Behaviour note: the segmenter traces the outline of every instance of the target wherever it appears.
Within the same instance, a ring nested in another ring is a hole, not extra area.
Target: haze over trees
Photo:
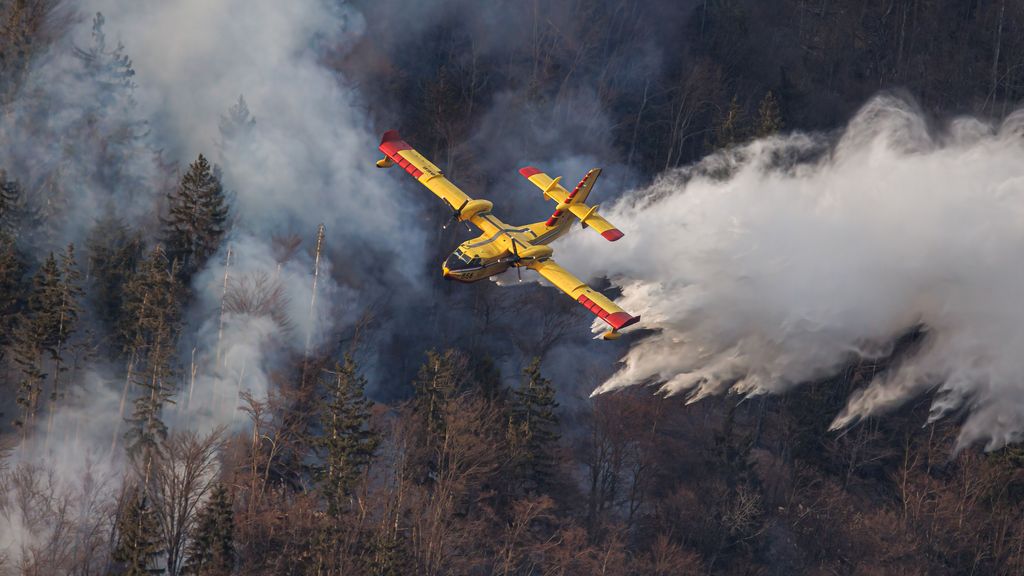
[[[131,47],[111,44],[102,14],[84,18],[89,40],[72,54],[79,93],[73,132],[55,134],[29,72],[74,27],[55,0],[17,0],[0,4],[0,107],[19,122],[12,132],[55,147],[35,161],[0,167],[0,533],[0,574],[232,575],[237,574],[695,575],[700,574],[1024,574],[1024,450],[1015,445],[988,454],[973,447],[953,454],[956,420],[928,424],[923,404],[834,433],[827,428],[850,394],[887,367],[886,362],[853,361],[844,371],[776,398],[711,398],[687,407],[685,397],[657,398],[644,389],[586,399],[572,393],[599,384],[584,352],[566,362],[550,353],[585,317],[546,288],[522,287],[517,294],[448,289],[431,269],[428,301],[402,319],[398,301],[346,313],[355,327],[291,348],[281,340],[306,340],[320,309],[299,298],[283,271],[321,256],[313,230],[282,229],[266,262],[247,268],[232,260],[233,224],[242,221],[218,168],[272,110],[250,110],[244,98],[226,102],[217,142],[170,159],[151,144],[149,123],[137,115]],[[1024,9],[1016,2],[725,0],[690,2],[497,3],[488,9],[441,1],[437,20],[393,21],[396,1],[358,2],[369,29],[356,43],[323,58],[373,106],[371,122],[400,124],[444,169],[485,190],[516,156],[508,151],[536,137],[540,155],[558,149],[616,159],[638,182],[722,149],[790,129],[834,129],[878,89],[907,89],[931,112],[1006,115],[1024,94]],[[249,357],[229,365],[225,343],[233,321],[244,335],[272,332],[275,338],[235,349],[271,348],[272,369],[259,374]],[[91,185],[110,192],[92,220],[71,226],[84,173]],[[51,450],[87,453],[88,469],[56,472],[40,456]],[[307,272],[345,277],[366,262],[337,262]],[[532,130],[548,123],[558,129],[555,141],[537,137]],[[101,438],[90,437],[88,422],[112,422]],[[116,201],[130,197],[153,210],[129,211]],[[229,416],[212,424],[202,417],[224,405]],[[219,298],[213,308],[201,301],[212,283]],[[430,207],[424,220],[440,223],[443,207]],[[449,246],[437,241],[432,262]]]

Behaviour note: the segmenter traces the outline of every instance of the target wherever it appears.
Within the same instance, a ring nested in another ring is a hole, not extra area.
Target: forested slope
[[[832,374],[777,396],[664,397],[643,386],[590,398],[642,330],[611,344],[589,340],[586,312],[544,286],[451,285],[440,278],[439,263],[466,232],[440,226],[450,215],[424,189],[372,167],[379,132],[396,127],[473,196],[490,198],[511,221],[544,218],[551,210],[515,170],[532,162],[572,179],[594,165],[606,166],[601,198],[606,203],[671,171],[755,140],[803,130],[827,139],[878,92],[895,93],[927,120],[968,114],[997,122],[1014,111],[1024,90],[1024,5],[1012,0],[772,1],[412,2],[218,2],[163,12],[116,1],[9,0],[0,8],[0,574],[1019,574],[1024,572],[1024,452],[1015,444],[985,453],[978,445],[955,451],[961,413],[930,423],[928,399],[834,432],[828,428],[853,394],[915,350],[928,328],[915,327],[878,358],[855,358]],[[182,64],[170,46],[201,55]],[[211,55],[203,48],[240,47]]]

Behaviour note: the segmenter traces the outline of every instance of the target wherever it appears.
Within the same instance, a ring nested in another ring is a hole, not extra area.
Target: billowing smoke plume
[[[208,430],[242,421],[237,408],[241,391],[261,398],[269,391],[269,371],[290,354],[301,354],[325,344],[356,317],[360,294],[372,295],[389,282],[415,290],[413,269],[422,261],[420,232],[391,189],[394,179],[371,177],[374,138],[352,91],[322,62],[360,33],[361,19],[357,12],[329,1],[201,0],[153,4],[121,0],[88,0],[69,6],[61,15],[74,16],[67,35],[34,63],[24,87],[0,124],[0,136],[22,144],[0,154],[9,178],[19,178],[35,200],[59,185],[70,183],[51,195],[66,200],[65,218],[48,218],[67,225],[45,237],[28,239],[25,248],[40,250],[73,240],[79,247],[96,218],[109,212],[142,228],[150,244],[161,240],[156,230],[164,195],[200,152],[222,167],[224,184],[232,195],[232,224],[220,253],[193,280],[194,299],[180,343],[176,403],[162,415],[174,429]],[[40,423],[9,465],[40,468],[80,517],[96,516],[87,508],[97,498],[112,499],[121,483],[124,424],[134,393],[125,383],[123,366],[90,366],[78,375],[50,430]],[[26,547],[57,545],[63,528],[46,523],[51,511],[34,505],[22,510],[15,505],[25,491],[13,485],[0,502],[0,553],[15,565]],[[326,225],[321,250],[316,250],[319,224]],[[379,234],[403,220],[401,233]]]
[[[766,139],[710,157],[693,167],[662,175],[652,186],[623,197],[607,215],[628,233],[612,250],[595,251],[600,239],[579,233],[562,250],[564,263],[594,276],[607,276],[622,289],[621,306],[643,317],[642,325],[655,333],[637,339],[624,359],[624,367],[598,389],[598,393],[642,383],[660,383],[664,392],[691,394],[694,399],[730,390],[745,394],[782,392],[798,384],[827,376],[855,358],[885,356],[898,336],[921,325],[926,333],[921,347],[853,396],[833,425],[839,427],[892,408],[917,395],[934,390],[933,419],[962,409],[967,412],[959,439],[961,446],[981,440],[989,450],[1020,439],[1024,426],[1024,306],[1024,268],[1020,263],[1024,232],[1024,114],[1016,113],[997,127],[971,118],[957,119],[940,128],[932,127],[913,105],[892,97],[879,97],[864,107],[835,140],[799,134]]]
[[[199,298],[192,314],[199,328],[196,340],[200,373],[195,384],[204,395],[223,399],[203,407],[220,413],[213,423],[232,418],[238,390],[266,393],[267,371],[279,352],[303,352],[353,319],[359,293],[338,283],[365,285],[391,281],[410,284],[408,271],[421,261],[417,248],[423,245],[415,227],[405,227],[401,236],[379,234],[397,220],[413,221],[388,185],[393,181],[372,172],[372,135],[352,93],[322,62],[333,51],[340,51],[362,31],[362,16],[345,6],[316,0],[288,3],[239,1],[190,1],[156,5],[110,0],[97,0],[87,5],[108,15],[107,29],[130,51],[137,74],[139,108],[152,120],[153,131],[161,137],[161,146],[185,162],[202,152],[221,163],[227,188],[233,192],[235,225],[222,252],[194,282]],[[316,309],[311,309],[318,224],[327,226],[319,262]],[[235,294],[235,305],[220,309],[226,288]],[[287,235],[303,240],[297,250]]]

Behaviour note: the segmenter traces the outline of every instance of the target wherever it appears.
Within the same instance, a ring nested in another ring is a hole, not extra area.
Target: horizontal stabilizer
[[[609,241],[617,241],[625,235],[611,223],[598,213],[598,205],[591,206],[585,203],[597,179],[601,173],[600,169],[596,168],[589,171],[571,192],[562,187],[560,182],[561,178],[552,178],[535,167],[527,166],[518,170],[522,175],[543,191],[544,198],[554,200],[557,204],[556,208],[545,224],[549,227],[556,227],[567,211],[580,220],[584,228],[591,227]]]

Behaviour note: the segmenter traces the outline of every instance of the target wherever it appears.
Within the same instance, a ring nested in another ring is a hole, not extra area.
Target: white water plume
[[[852,397],[833,425],[839,428],[863,417],[883,413],[922,393],[934,391],[932,419],[965,409],[959,446],[982,441],[989,450],[1021,440],[1024,424],[1024,265],[1024,113],[1018,112],[997,125],[965,117],[934,128],[910,102],[884,95],[867,104],[836,139],[799,134],[757,140],[739,149],[714,155],[695,166],[665,174],[648,188],[631,192],[606,213],[627,235],[610,249],[591,234],[575,234],[561,252],[565,264],[593,276],[607,276],[622,289],[621,306],[643,317],[640,326],[654,332],[633,342],[620,369],[594,393],[658,382],[665,393],[688,393],[693,399],[730,390],[744,394],[779,393],[801,383],[828,376],[855,358],[885,355],[897,337],[920,324],[926,330],[922,345]]]

